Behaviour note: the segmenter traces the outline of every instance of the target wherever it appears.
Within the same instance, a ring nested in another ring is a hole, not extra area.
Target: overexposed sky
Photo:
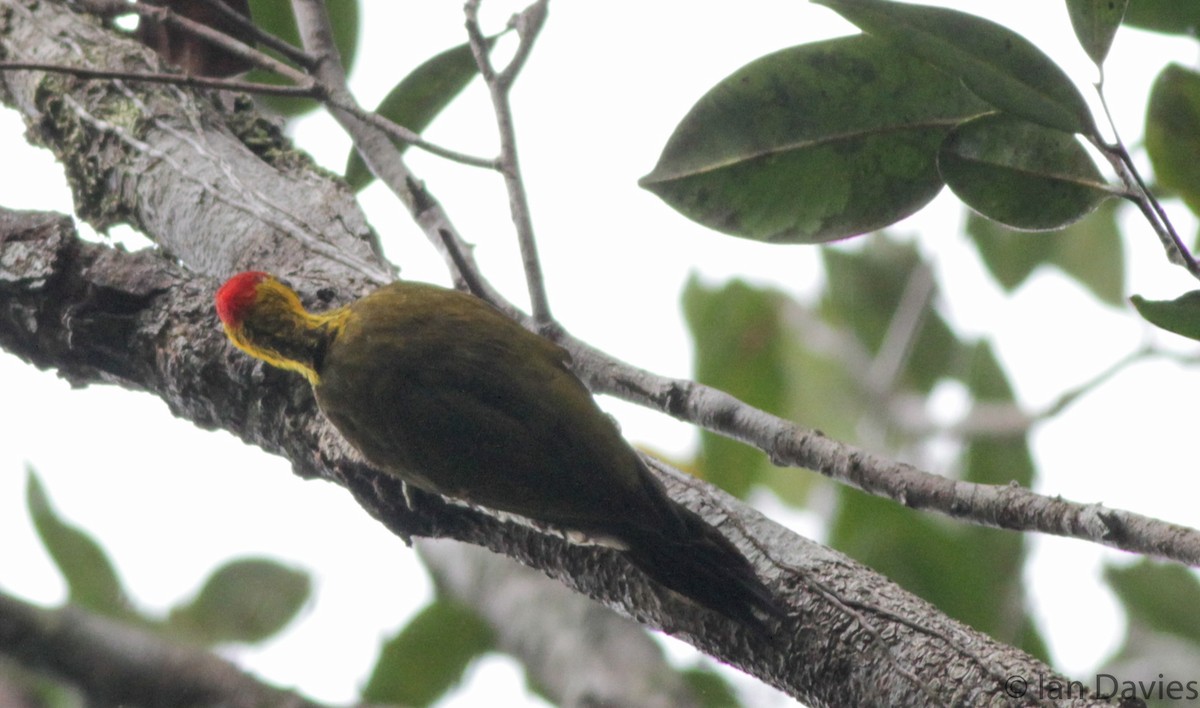
[[[378,642],[429,598],[429,586],[411,551],[359,509],[339,487],[295,478],[284,461],[172,417],[154,397],[101,386],[74,392],[63,382],[0,353],[0,376],[7,404],[0,413],[0,588],[46,605],[65,599],[62,583],[37,543],[24,509],[24,465],[37,467],[59,512],[102,539],[139,606],[160,612],[190,594],[213,566],[237,555],[266,554],[317,574],[316,598],[302,619],[265,649],[227,651],[270,680],[325,701],[350,701],[370,668]],[[794,0],[709,3],[662,2],[557,3],[514,94],[518,137],[554,313],[571,332],[619,357],[666,375],[688,376],[691,354],[677,303],[683,282],[694,271],[713,284],[737,276],[811,298],[820,286],[817,250],[806,246],[770,246],[722,236],[692,224],[635,184],[652,167],[673,127],[713,84],[750,60],[779,48],[853,31],[828,9]],[[960,332],[992,338],[1023,401],[1034,409],[1099,372],[1152,336],[1169,347],[1189,348],[1173,336],[1153,333],[1127,310],[1109,309],[1051,270],[1039,272],[1011,298],[990,281],[961,231],[962,209],[948,193],[894,231],[914,237],[935,265],[942,288],[939,305]],[[1180,489],[1197,470],[1187,445],[1195,433],[1188,403],[1200,397],[1200,375],[1162,362],[1135,366],[1034,434],[1040,491],[1200,526],[1200,513]],[[1116,607],[1097,576],[1101,559],[1122,556],[1078,542],[1038,537],[1026,580],[1059,669],[1085,676],[1116,647],[1124,628],[1109,620]],[[374,105],[412,66],[465,39],[459,2],[363,0],[364,29],[352,85],[364,105]],[[522,274],[499,176],[410,151],[410,162],[470,241],[490,279],[518,302],[524,302]],[[1195,43],[1122,30],[1108,61],[1108,95],[1124,139],[1136,146],[1149,84],[1166,61],[1195,62]],[[26,146],[19,117],[0,109],[0,154],[21,168],[0,170],[0,204],[11,208],[71,211],[62,174],[47,152]],[[996,18],[1048,50],[1084,87],[1095,71],[1075,44],[1062,3],[969,1],[940,3]],[[391,195],[377,184],[362,193],[361,203],[405,277],[447,283],[442,263]],[[1180,269],[1168,265],[1148,225],[1130,218],[1126,244],[1129,292],[1166,300],[1196,286]],[[426,133],[431,140],[467,152],[491,156],[497,143],[485,91],[475,84]],[[651,411],[604,399],[631,440],[685,455],[697,437],[690,428]],[[298,142],[328,168],[341,172],[350,141],[324,116],[305,120],[293,132]],[[471,705],[471,690],[506,696],[525,695],[512,664],[497,659],[445,705]],[[484,2],[485,26],[497,30],[520,3]],[[1195,222],[1177,203],[1168,206],[1182,234],[1195,232]],[[802,516],[796,521],[810,534],[818,526]]]

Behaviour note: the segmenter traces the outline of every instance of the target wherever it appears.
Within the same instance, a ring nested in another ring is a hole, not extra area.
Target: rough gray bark
[[[228,346],[211,310],[211,299],[220,278],[248,266],[265,267],[288,277],[314,306],[345,301],[390,275],[376,255],[370,230],[343,186],[311,166],[245,107],[225,115],[217,104],[180,90],[14,72],[0,75],[0,94],[26,116],[32,139],[56,151],[72,183],[80,215],[101,226],[128,220],[161,245],[162,251],[130,254],[78,240],[68,217],[0,211],[0,346],[41,368],[53,368],[77,385],[112,383],[155,393],[166,401],[174,414],[207,428],[219,427],[292,462],[298,475],[328,479],[350,490],[362,507],[398,535],[454,538],[512,556],[577,590],[677,636],[812,705],[1035,704],[1037,695],[1015,701],[1005,693],[1005,678],[1016,675],[1035,682],[1058,678],[1048,666],[957,623],[879,575],[758,515],[754,510],[700,482],[667,472],[664,480],[673,496],[731,534],[793,614],[769,639],[659,590],[610,549],[567,545],[562,539],[418,492],[408,508],[398,482],[364,465],[322,418],[300,377],[257,365]],[[10,58],[138,69],[153,61],[143,49],[123,41],[55,1],[0,0],[0,53]]]

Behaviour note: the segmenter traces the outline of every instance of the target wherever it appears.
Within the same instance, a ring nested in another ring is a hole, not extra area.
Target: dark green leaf
[[[200,643],[211,644],[229,642],[256,643],[274,635],[290,622],[309,599],[312,584],[307,573],[288,568],[268,559],[245,558],[232,561],[213,572],[195,598],[188,604],[172,610],[167,625]]]
[[[988,20],[956,10],[883,0],[813,0],[833,9],[867,32],[890,41],[963,81],[970,90],[997,108],[1036,123],[1068,132],[1096,136],[1094,121],[1086,102],[1064,72],[1038,48],[1019,34]]]
[[[1159,182],[1166,187],[1177,192],[1194,213],[1200,214],[1200,73],[1172,63],[1162,71],[1155,81],[1149,97],[1145,139],[1147,151]]]
[[[1178,565],[1143,561],[1128,567],[1107,566],[1104,573],[1106,580],[1121,600],[1132,620],[1141,622],[1155,630],[1179,636],[1200,644],[1200,615],[1195,610],[1200,604],[1200,583],[1190,569]]]
[[[856,36],[785,49],[752,62],[719,83],[702,98],[676,128],[654,169],[639,183],[689,218],[725,233],[769,242],[810,243],[828,241],[880,228],[913,213],[935,196],[942,186],[934,165],[935,150],[948,129],[963,119],[982,112],[984,106],[950,77],[872,37]]]
[[[331,21],[334,43],[338,50],[343,66],[348,73],[353,66],[357,52],[359,21],[359,0],[326,0],[325,5]],[[290,3],[277,0],[250,0],[251,10],[255,23],[260,29],[281,39],[296,47],[301,47],[300,37]],[[261,96],[259,100],[284,116],[293,117],[317,108],[320,104],[313,100],[275,96]],[[261,69],[256,69],[247,74],[247,80],[277,85],[288,85],[288,80]]]
[[[39,478],[32,468],[27,468],[27,507],[41,541],[66,581],[70,602],[98,613],[110,616],[127,616],[129,612],[126,596],[115,570],[103,549],[84,531],[63,521],[52,506]]]
[[[362,696],[364,701],[419,706],[430,705],[460,681],[465,670],[471,661],[493,649],[494,642],[491,630],[474,612],[453,601],[438,598],[422,610],[395,636],[384,645]]]
[[[1046,230],[1061,229],[1088,214],[1111,195],[1103,178],[1086,151],[1073,135],[1038,125],[1003,114],[991,114],[966,122],[951,131],[938,153],[938,166],[943,179],[963,202],[985,216],[1011,227],[1026,230]]]
[[[831,323],[851,329],[872,356],[877,355],[897,314],[897,307],[904,299],[904,292],[918,268],[927,268],[914,247],[876,236],[865,248],[857,253],[825,248],[822,253],[829,281],[821,305],[821,312]],[[920,313],[920,323],[909,339],[906,359],[892,387],[928,393],[940,378],[958,374],[957,365],[963,352],[961,345],[941,316],[931,308]]]
[[[1117,306],[1123,305],[1125,288],[1123,244],[1116,220],[1118,200],[1107,200],[1090,216],[1060,231],[1041,233],[1032,233],[1013,230],[973,213],[968,216],[967,232],[978,248],[982,260],[994,277],[1006,290],[1011,291],[1021,284],[1039,264],[1054,265],[1078,281],[1104,302]]]
[[[683,296],[683,310],[695,347],[695,377],[697,381],[716,387],[771,414],[786,415],[788,392],[784,349],[786,341],[781,332],[780,309],[785,300],[781,293],[754,288],[740,281],[734,281],[718,289],[706,288],[693,276],[687,283]],[[736,496],[743,497],[772,465],[761,451],[725,437],[704,431],[701,436],[701,449],[697,464],[700,476]]]
[[[1149,301],[1135,294],[1130,299],[1140,315],[1149,322],[1165,330],[1193,339],[1200,340],[1200,290],[1187,292],[1175,300],[1167,301]]]
[[[1102,65],[1107,55],[1116,32],[1124,16],[1129,0],[1067,0],[1067,5],[1075,34],[1081,45],[1097,66]]]
[[[375,112],[419,135],[433,120],[467,85],[478,72],[469,44],[463,44],[432,57],[410,73],[394,87],[378,106]],[[360,190],[374,178],[356,150],[352,149],[347,162],[345,178],[353,189]],[[402,153],[408,146],[399,143],[398,148]],[[494,37],[488,41],[494,43]]]
[[[1130,0],[1128,9],[1125,14],[1124,23],[1144,29],[1166,33],[1187,35],[1200,38],[1200,4],[1191,0]]]

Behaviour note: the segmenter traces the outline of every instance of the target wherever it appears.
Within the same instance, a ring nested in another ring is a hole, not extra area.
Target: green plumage
[[[305,374],[313,383],[318,403],[331,422],[371,463],[419,488],[611,542],[625,550],[630,560],[661,584],[727,616],[762,626],[758,614],[779,616],[783,613],[737,548],[694,513],[674,503],[580,381],[567,368],[568,354],[558,346],[526,330],[474,296],[425,284],[395,282],[344,308],[325,314],[306,314],[295,299],[294,327],[280,326],[281,308],[273,306],[270,315],[240,301],[234,285],[217,298],[233,342],[251,354]],[[269,305],[295,295],[272,279],[255,284],[254,302]]]

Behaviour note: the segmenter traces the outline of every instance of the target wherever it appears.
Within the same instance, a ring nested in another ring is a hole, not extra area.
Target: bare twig
[[[530,300],[531,311],[536,329],[545,332],[554,325],[539,259],[528,200],[520,170],[509,93],[512,83],[530,52],[545,18],[548,0],[539,0],[513,19],[511,24],[517,29],[520,43],[512,61],[502,72],[497,73],[490,59],[487,40],[478,23],[479,0],[468,0],[465,6],[467,32],[474,57],[491,96],[500,140],[499,168],[504,178],[509,197],[510,212],[517,232]]]
[[[71,75],[84,79],[116,79],[120,80],[235,91],[265,95],[273,95],[306,98],[319,98],[322,90],[314,84],[306,86],[285,86],[238,80],[173,73],[111,71],[36,62],[14,62],[0,61],[0,71],[38,71]]]
[[[298,65],[306,69],[311,69],[316,63],[316,58],[276,36],[265,31],[251,20],[237,12],[220,0],[202,0],[206,4],[240,29],[248,33],[258,42],[279,53]]]
[[[727,393],[691,381],[658,376],[607,355],[564,333],[558,341],[570,351],[577,373],[593,390],[665,412],[679,419],[761,449],[776,465],[814,470],[837,481],[912,508],[933,511],[980,525],[1019,531],[1032,531],[1080,539],[1127,551],[1165,558],[1200,568],[1200,531],[1131,512],[1044,496],[1019,486],[976,484],[943,477],[829,438],[821,433],[754,408]]]
[[[886,397],[893,389],[925,320],[935,288],[935,283],[932,272],[928,265],[920,262],[911,272],[879,349],[866,373],[865,382],[867,389],[874,395]]]
[[[201,38],[258,67],[282,76],[298,86],[309,86],[313,81],[307,74],[247,45],[239,40],[204,24],[182,16],[165,7],[153,6],[138,2],[130,5],[129,9],[141,16],[150,18],[158,22],[178,28],[194,36]]]

